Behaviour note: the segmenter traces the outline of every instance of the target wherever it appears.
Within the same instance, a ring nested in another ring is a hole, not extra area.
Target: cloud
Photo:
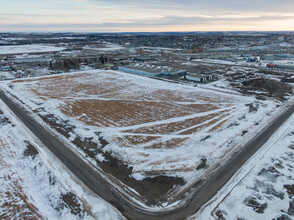
[[[294,0],[248,0],[244,1],[230,0],[207,0],[209,1],[201,0],[180,0],[182,1],[174,0],[160,0],[162,1],[154,0],[148,0],[150,1],[140,0],[135,1],[129,0],[89,0],[90,2],[94,2],[97,4],[106,4],[116,6],[120,6],[133,8],[154,9],[166,9],[164,10],[173,9],[183,9],[197,12],[197,10],[202,11],[213,11],[217,10],[226,11],[259,11],[282,12],[293,12],[294,8]]]
[[[135,1],[131,0],[42,0],[15,0],[13,1],[5,1],[0,9],[0,31],[37,30],[48,30],[52,31],[57,30],[72,31],[70,30],[99,31],[111,30],[122,31],[150,31],[167,30],[167,29],[176,31],[185,29],[189,31],[196,30],[211,28],[231,30],[236,29],[238,24],[240,28],[252,25],[253,30],[271,28],[277,31],[278,26],[274,27],[269,24],[274,23],[279,23],[282,28],[293,30],[294,26],[290,24],[291,19],[293,22],[294,10],[294,0],[248,0],[244,1],[228,0],[211,0],[207,1],[201,0],[148,0],[139,0]]]
[[[0,24],[0,29],[32,30],[57,30],[72,31],[76,30],[91,31],[119,31],[123,30],[128,31],[128,30],[150,28],[170,27],[171,29],[174,27],[186,25],[187,26],[195,26],[195,30],[197,26],[214,25],[228,25],[226,26],[237,24],[250,25],[258,23],[264,23],[272,21],[281,21],[294,20],[294,16],[288,16],[279,15],[275,16],[267,16],[245,17],[240,18],[240,17],[231,18],[225,17],[203,17],[195,16],[191,17],[175,16],[169,16],[163,17],[159,19],[146,19],[128,20],[116,22],[87,23],[22,23],[4,24]]]
[[[191,25],[202,24],[223,23],[242,22],[246,23],[265,22],[273,21],[288,20],[294,19],[294,16],[288,16],[279,15],[275,16],[265,16],[243,17],[220,17],[216,16],[212,17],[203,17],[195,16],[191,17],[169,16],[158,19],[142,20],[134,23],[134,24],[141,25]]]

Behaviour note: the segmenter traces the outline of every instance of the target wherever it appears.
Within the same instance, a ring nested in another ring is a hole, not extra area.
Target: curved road
[[[0,90],[0,97],[4,102],[24,124],[29,129],[47,146],[49,150],[83,182],[88,188],[118,209],[127,219],[146,219],[150,220],[157,219],[169,219],[171,220],[184,219],[199,210],[201,206],[212,198],[220,188],[226,184],[227,182],[235,173],[272,135],[290,116],[294,110],[294,105],[291,105],[288,110],[283,113],[260,134],[253,139],[245,146],[243,150],[237,153],[225,164],[219,168],[215,174],[210,177],[196,190],[192,194],[184,203],[183,205],[172,210],[155,211],[153,212],[144,210],[144,209],[134,205],[129,200],[119,193],[92,167],[85,162],[78,156],[65,146],[63,145],[62,141],[55,137],[52,133],[48,131],[34,119],[22,108],[6,96],[4,92]]]

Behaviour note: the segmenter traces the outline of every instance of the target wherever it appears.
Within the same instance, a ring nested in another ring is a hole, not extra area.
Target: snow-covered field
[[[193,59],[192,62],[188,62],[183,64],[184,65],[194,65],[198,63],[216,64],[230,65],[234,65],[252,67],[264,67],[269,63],[265,61],[255,62],[248,62],[243,60],[234,62],[232,61],[228,61],[216,59]]]
[[[236,65],[237,63],[235,62],[222,60],[214,59],[194,59],[191,61],[198,62],[204,62],[216,64],[223,64],[232,65]],[[241,62],[239,63],[246,63],[243,61]]]
[[[32,53],[51,52],[55,52],[64,50],[66,48],[60,47],[58,47],[50,45],[37,44],[34,44],[30,45],[24,45],[6,46],[0,46],[0,55],[13,54],[22,54],[20,53],[26,54]]]
[[[85,46],[84,49],[88,49],[93,50],[102,51],[106,52],[104,51],[113,51],[120,50],[124,49],[124,47],[120,45],[114,44],[113,44],[107,43],[109,44],[105,44],[104,47],[95,47]]]
[[[0,219],[120,219],[120,215],[108,204],[99,198],[96,198],[84,191],[66,175],[62,169],[55,160],[42,151],[38,151],[36,144],[32,145],[24,135],[21,126],[11,114],[2,101],[0,101],[0,196]]]
[[[189,184],[219,161],[225,159],[229,153],[235,150],[235,146],[259,131],[264,122],[272,118],[274,111],[278,109],[274,101],[257,101],[252,97],[246,97],[240,95],[189,86],[174,84],[138,76],[112,71],[95,70],[51,77],[27,80],[13,81],[13,89],[7,86],[6,89],[23,101],[33,110],[42,109],[41,114],[52,114],[67,122],[75,127],[69,135],[69,139],[73,141],[77,136],[89,139],[97,144],[97,148],[102,147],[98,138],[102,136],[109,143],[102,148],[103,152],[109,152],[133,169],[133,177],[140,180],[148,175],[167,175],[183,177]],[[103,155],[98,153],[97,158],[103,162]]]
[[[9,44],[9,42],[4,40],[0,40],[0,44]]]
[[[254,219],[258,220],[269,219],[294,219],[294,130],[294,114],[271,138],[261,149],[258,153],[251,158],[238,172],[230,181],[201,211],[189,219],[199,219],[203,220],[216,219],[240,219],[249,220]]]
[[[12,73],[5,71],[0,71],[0,79],[10,79],[14,78],[14,75]]]

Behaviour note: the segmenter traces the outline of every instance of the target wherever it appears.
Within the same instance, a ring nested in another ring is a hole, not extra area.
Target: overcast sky
[[[245,0],[241,1],[235,0],[163,0],[159,1],[155,0],[93,0],[6,0],[1,2],[0,11],[0,32],[17,31],[52,31],[56,32],[77,31],[82,32],[86,31],[93,32],[136,32],[185,31],[294,31],[294,0]]]

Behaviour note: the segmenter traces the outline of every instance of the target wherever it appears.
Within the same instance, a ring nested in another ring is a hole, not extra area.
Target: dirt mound
[[[260,78],[262,79],[251,79],[243,82],[243,91],[246,93],[252,93],[252,91],[260,91],[264,92],[264,95],[277,98],[281,100],[285,100],[286,95],[292,93],[292,86],[285,84],[285,83],[269,79],[264,79]]]

